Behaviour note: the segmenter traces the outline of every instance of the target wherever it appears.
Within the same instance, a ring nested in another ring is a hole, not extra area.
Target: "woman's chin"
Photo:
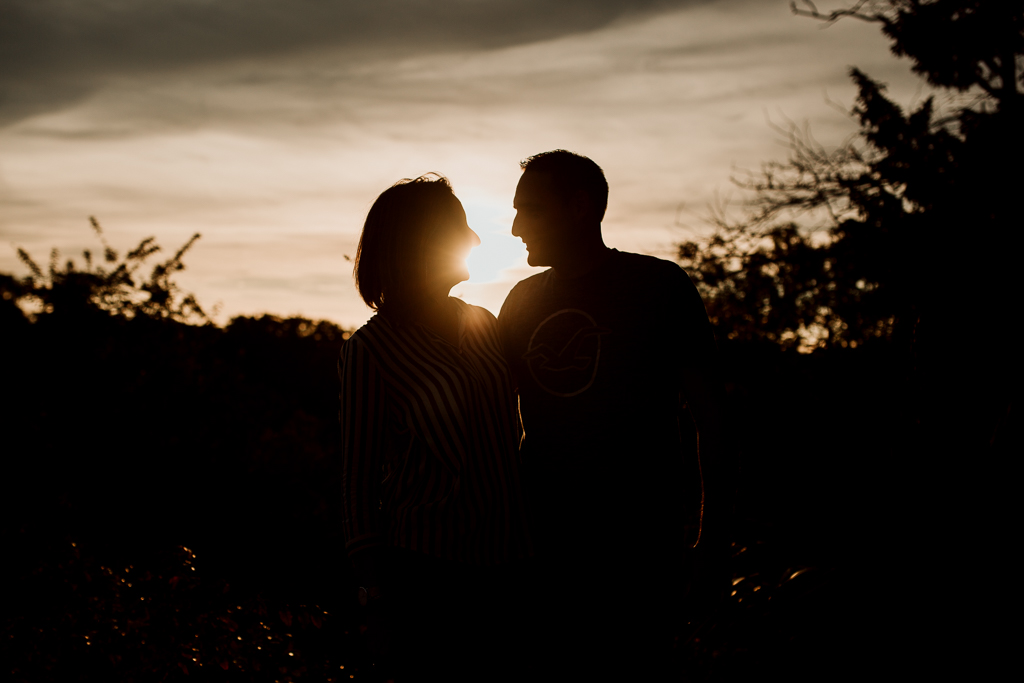
[[[470,274],[467,268],[464,267],[459,269],[455,269],[452,273],[451,280],[456,284],[457,284],[470,280]]]
[[[469,280],[470,276],[467,270],[462,272],[457,272],[451,273],[450,277],[443,278],[443,281],[449,290],[461,283]]]

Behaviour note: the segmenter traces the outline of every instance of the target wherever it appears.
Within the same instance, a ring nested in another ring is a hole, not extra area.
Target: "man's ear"
[[[570,205],[573,217],[579,220],[584,220],[589,218],[593,212],[593,208],[591,199],[587,193],[583,190],[576,190],[572,197]]]

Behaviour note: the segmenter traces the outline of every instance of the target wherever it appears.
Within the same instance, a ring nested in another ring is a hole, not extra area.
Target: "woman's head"
[[[374,310],[405,308],[423,296],[443,288],[445,292],[457,283],[469,278],[464,261],[470,249],[479,243],[479,237],[468,227],[464,210],[445,177],[435,174],[429,174],[415,179],[403,179],[383,192],[369,210],[356,253],[354,272],[357,287],[363,300]]]

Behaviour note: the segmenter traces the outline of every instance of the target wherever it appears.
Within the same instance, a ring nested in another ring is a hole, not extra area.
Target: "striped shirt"
[[[498,339],[496,320],[488,311],[456,300],[460,321],[456,347],[420,324],[400,324],[379,313],[351,336],[342,348],[339,364],[343,460],[344,526],[347,552],[351,555],[373,545],[386,544],[458,562],[489,566],[527,556],[530,552],[520,482],[517,450],[520,432],[516,398]]]

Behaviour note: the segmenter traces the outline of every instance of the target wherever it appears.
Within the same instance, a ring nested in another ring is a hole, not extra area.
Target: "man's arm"
[[[700,529],[691,557],[693,571],[689,593],[690,619],[696,628],[711,616],[730,586],[729,560],[735,485],[731,450],[727,442],[724,409],[724,388],[718,374],[718,359],[714,334],[702,300],[693,283],[680,268],[679,313],[682,359],[679,374],[680,391],[697,431],[698,461],[702,491]]]
[[[733,503],[731,475],[725,443],[722,409],[722,390],[718,380],[709,369],[691,366],[682,368],[680,373],[681,391],[698,434],[698,464],[700,472],[702,492],[700,530],[695,547],[719,548],[728,543],[729,525]]]
[[[690,579],[687,592],[686,619],[689,624],[690,637],[694,637],[703,626],[710,621],[728,594],[732,578],[729,564],[733,499],[732,469],[729,465],[729,452],[725,441],[720,384],[710,371],[689,367],[681,371],[682,392],[697,432],[699,469],[701,481],[701,501],[699,535],[690,553]]]
[[[513,334],[516,324],[514,320],[516,307],[513,300],[516,295],[515,287],[507,296],[497,316],[497,323],[498,335],[504,356],[511,372],[513,380],[513,390],[518,390],[518,381],[515,373],[516,367],[513,355]]]

